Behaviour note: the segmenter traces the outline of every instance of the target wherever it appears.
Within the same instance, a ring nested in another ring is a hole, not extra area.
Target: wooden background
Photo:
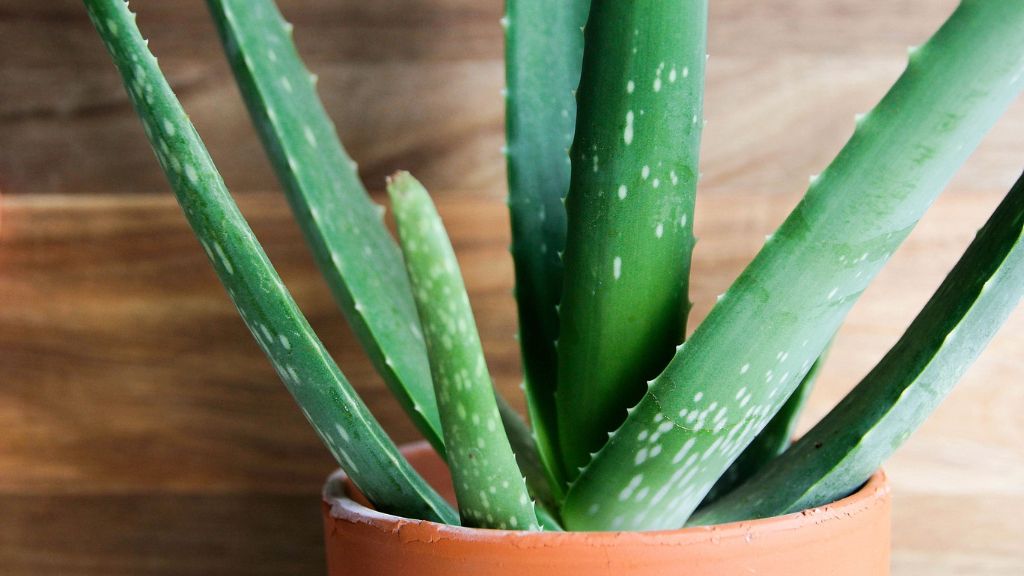
[[[166,188],[112,67],[77,0],[0,0],[0,190],[4,192],[0,230],[0,573],[81,575],[320,574],[323,570],[317,491],[332,465],[230,306]],[[497,382],[512,396],[518,379],[501,145],[503,141],[501,3],[497,0],[294,0],[281,3],[341,133],[373,189],[395,168],[411,168],[434,190],[453,235]],[[907,45],[921,43],[952,9],[956,0],[759,0],[712,1],[706,130],[694,286],[699,319],[798,199],[809,174],[819,172],[852,131],[854,114],[869,109],[902,70]],[[1024,311],[1018,311],[946,404],[887,466],[895,489],[895,574],[1020,574],[1024,569],[1024,435],[1019,422],[1024,403]],[[398,441],[415,435],[355,346],[309,258],[256,140],[200,0],[134,0],[144,32],[271,257],[326,344]],[[807,422],[823,414],[892,344],[1024,165],[1024,102],[1017,103],[956,178],[947,193],[853,312],[811,403]]]

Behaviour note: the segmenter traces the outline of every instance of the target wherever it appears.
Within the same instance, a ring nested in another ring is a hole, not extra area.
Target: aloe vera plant
[[[412,176],[400,172],[387,186],[397,226],[397,243],[342,145],[291,39],[292,31],[272,0],[207,0],[248,109],[316,261],[360,343],[402,406],[452,470],[458,513],[418,476],[385,434],[308,325],[233,202],[200,139],[162,75],[124,0],[84,0],[95,27],[110,51],[159,161],[189,221],[243,320],[318,434],[350,477],[378,509],[411,518],[497,529],[649,530],[777,515],[827,503],[854,491],[939,404],[1017,304],[1024,290],[1024,177],[1018,181],[914,323],[872,372],[811,431],[790,448],[790,436],[832,338],[852,306],[987,131],[1024,87],[1024,3],[965,0],[927,43],[911,51],[906,70],[873,110],[858,119],[850,141],[810,185],[804,198],[685,342],[703,101],[707,1],[611,0],[508,0],[506,15],[508,181],[524,379],[530,427],[495,393],[454,252],[427,191]]]

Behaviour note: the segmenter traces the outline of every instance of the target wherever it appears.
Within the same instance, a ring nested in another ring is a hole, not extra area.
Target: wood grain
[[[169,195],[142,194],[131,196],[7,196],[0,250],[0,504],[0,565],[6,574],[319,573],[318,525],[310,527],[311,508],[323,476],[333,466],[238,319]],[[888,465],[896,496],[896,574],[954,574],[970,565],[972,574],[1011,575],[1024,566],[1018,515],[1024,510],[1024,433],[1018,425],[1024,394],[1014,383],[1024,378],[1024,313],[1018,311],[939,412]],[[804,426],[825,412],[892,344],[1000,198],[994,191],[944,196],[853,311],[813,397]],[[501,388],[513,396],[518,378],[506,213],[502,202],[486,193],[449,191],[439,203],[464,269],[491,367]],[[241,207],[315,327],[378,416],[400,441],[415,436],[347,333],[278,194],[254,192],[242,195]],[[701,198],[698,207],[694,294],[698,321],[798,199],[793,195],[724,193]],[[226,537],[233,514],[248,515],[257,526]],[[65,553],[52,538],[83,533]],[[224,555],[203,553],[204,546],[227,550]]]
[[[204,576],[240,574],[265,576],[276,575],[320,575],[324,574],[321,509],[316,493],[303,496],[256,494],[207,495],[143,493],[123,495],[0,495],[4,518],[0,525],[0,570],[6,575]]]
[[[371,187],[380,187],[385,175],[399,168],[410,169],[434,190],[473,189],[504,195],[503,138],[501,0],[282,0],[283,13],[295,23],[298,47],[320,79],[320,93]],[[703,172],[707,193],[737,192],[796,193],[805,187],[808,174],[818,173],[852,132],[854,114],[868,110],[884,93],[906,64],[906,46],[923,42],[955,6],[957,0],[902,0],[868,4],[854,0],[715,0],[711,10]],[[110,61],[77,0],[5,0],[0,16],[0,189],[15,193],[135,193],[167,190]],[[135,1],[141,26],[232,189],[265,191],[276,185],[247,117],[201,0]],[[1008,186],[1024,155],[1024,102],[1010,112],[952,186],[956,191]]]
[[[3,0],[0,8],[0,337],[0,575],[323,574],[317,490],[333,464],[239,321],[169,194],[108,58],[89,24],[79,0]],[[501,0],[280,0],[335,123],[373,189],[395,168],[411,169],[437,194],[463,266],[489,361],[499,386],[518,403],[518,365],[504,196]],[[715,0],[711,5],[705,136],[693,287],[698,321],[797,200],[809,174],[819,172],[852,132],[854,114],[869,109],[904,68],[907,46],[922,43],[953,9],[957,0]],[[1018,311],[946,403],[887,466],[895,490],[894,575],[1008,575],[1024,573],[1024,431],[1019,424],[1024,392],[1024,311]],[[133,0],[143,30],[262,242],[319,334],[385,426],[399,442],[416,434],[356,346],[313,265],[278,190],[229,73],[202,0]],[[851,314],[804,419],[804,429],[827,410],[888,350],[1019,172],[1024,151],[1024,101],[1018,101],[975,153],[940,201]]]

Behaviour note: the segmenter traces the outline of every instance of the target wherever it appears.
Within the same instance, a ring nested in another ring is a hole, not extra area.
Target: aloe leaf
[[[566,473],[571,480],[626,416],[626,410],[646,393],[646,383],[663,369],[684,337],[688,303],[688,282],[693,239],[692,228],[701,129],[707,10],[707,0],[668,2],[660,0],[594,0],[585,33],[585,51],[579,91],[577,130],[570,155],[572,162],[571,186],[565,203],[568,217],[564,288],[560,311],[557,402],[560,439]]]
[[[777,411],[813,364],[855,301],[979,141],[1024,86],[1024,3],[970,1],[962,3],[934,36],[911,54],[908,68],[875,109],[861,119],[851,139],[828,168],[813,181],[805,197],[709,314],[570,490],[561,515],[569,530],[674,528],[682,525],[717,479]]]
[[[305,67],[292,40],[291,25],[284,20],[273,0],[207,0],[244,99],[294,213],[320,269],[360,343],[393,394],[423,434],[443,456],[444,448],[428,363],[415,308],[399,251],[382,221],[383,210],[371,200],[357,174],[356,165],[344,149],[315,89],[315,77]]]
[[[398,234],[423,331],[455,490],[463,525],[472,527],[539,530],[531,499],[505,432],[469,300],[452,246],[427,191],[408,173],[402,172],[389,179],[388,188],[397,225]]]
[[[562,200],[568,189],[570,164],[567,151],[573,139],[577,105],[572,94],[579,81],[583,47],[583,30],[591,0],[507,0],[504,24],[506,31],[506,119],[509,198],[512,238],[511,250],[515,264],[516,289],[525,391],[536,444],[557,499],[565,496],[558,445],[555,394],[557,382],[557,357],[555,346],[558,330],[557,306],[562,288],[562,265],[560,256],[565,244],[565,209]]]
[[[231,197],[208,152],[165,79],[135,23],[135,17],[123,0],[84,0],[90,17],[112,56],[157,157],[190,224],[246,324],[316,431],[360,490],[380,510],[410,517],[452,523],[458,521],[455,512],[409,465],[367,409],[323,347],[281,281]]]
[[[734,489],[787,449],[791,445],[801,412],[806,404],[825,358],[827,352],[814,363],[795,390],[768,423],[721,476],[705,497],[700,506],[703,507],[720,498]]]
[[[693,523],[708,524],[779,515],[826,504],[853,492],[919,427],[953,388],[1021,300],[1024,289],[1024,180],[1023,175],[895,346],[884,358],[832,411],[790,449],[733,492],[694,516]]]

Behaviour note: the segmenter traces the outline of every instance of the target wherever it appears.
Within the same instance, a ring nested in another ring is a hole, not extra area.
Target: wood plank
[[[0,495],[0,505],[5,519],[0,524],[0,571],[7,576],[34,576],[42,574],[68,576],[181,576],[232,575],[289,576],[325,574],[319,499],[315,493],[299,496],[258,494],[184,495],[144,493],[125,495]]]
[[[489,190],[496,196],[504,195],[503,131],[500,0],[384,0],[369,3],[352,0],[282,1],[285,14],[295,22],[298,46],[320,78],[320,93],[371,187],[379,187],[385,175],[399,168],[411,169],[432,188]],[[869,4],[848,0],[718,0],[712,4],[703,187],[710,193],[754,190],[790,194],[805,188],[807,175],[819,172],[852,131],[854,114],[871,108],[904,67],[907,45],[921,43],[955,6],[955,0],[906,0]],[[0,154],[0,190],[16,193],[132,193],[167,190],[112,66],[77,0],[8,0],[0,11]],[[232,81],[201,0],[139,3],[140,23],[230,185],[237,190],[266,190],[276,185]],[[1024,102],[1018,103],[957,180],[954,189],[973,190],[1010,182],[1024,152]]]
[[[950,576],[965,575],[1018,576],[1024,566],[1024,548],[1020,544],[1024,536],[1024,530],[1019,521],[1020,511],[1024,510],[1024,495],[1018,493],[1014,495],[1000,495],[994,496],[977,494],[954,496],[935,494],[900,494],[894,501],[894,543],[893,574],[897,576],[905,575]]]

